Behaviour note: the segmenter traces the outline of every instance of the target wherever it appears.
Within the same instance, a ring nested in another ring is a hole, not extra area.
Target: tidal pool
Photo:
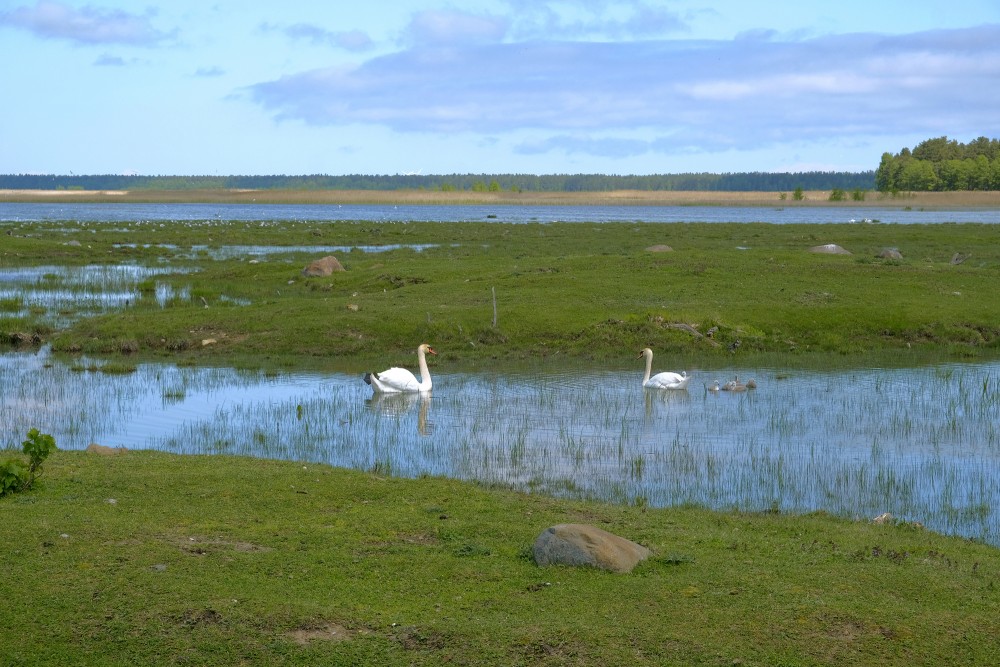
[[[431,369],[435,380],[433,395],[373,397],[359,375],[293,373],[273,375],[222,368],[183,368],[160,364],[140,364],[134,373],[116,374],[85,370],[101,366],[98,359],[62,363],[46,351],[0,355],[0,447],[17,447],[32,427],[53,435],[60,449],[84,449],[89,443],[190,454],[219,453],[323,463],[408,477],[445,476],[543,493],[661,507],[688,503],[723,509],[823,512],[867,520],[885,512],[939,531],[1000,544],[1000,419],[1000,362],[825,371],[736,368],[690,371],[694,377],[687,391],[659,392],[642,389],[640,364],[612,370],[559,368],[522,373],[456,373],[439,364]],[[743,393],[709,392],[704,385],[736,375],[756,378],[759,388]]]

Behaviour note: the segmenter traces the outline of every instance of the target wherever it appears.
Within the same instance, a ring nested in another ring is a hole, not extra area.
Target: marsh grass
[[[872,351],[938,351],[971,358],[996,353],[1000,339],[994,287],[1000,275],[1000,229],[995,225],[772,225],[761,223],[394,223],[273,221],[265,223],[203,221],[192,223],[91,223],[85,228],[89,246],[62,246],[66,265],[102,262],[156,271],[155,302],[147,296],[130,303],[123,318],[120,304],[85,320],[72,319],[52,340],[57,349],[99,353],[119,352],[118,340],[136,341],[138,354],[188,354],[200,360],[255,357],[261,365],[286,359],[308,364],[406,353],[420,340],[431,340],[450,361],[477,363],[497,358],[526,359],[559,355],[606,359],[645,346],[699,358],[754,354],[783,354],[790,358],[819,353],[859,356]],[[22,223],[5,262],[25,267],[47,255],[51,242],[75,234],[65,223]],[[347,270],[327,278],[304,278],[299,270],[318,254],[302,250],[317,247],[358,248],[338,256]],[[287,254],[190,256],[185,248],[288,248]],[[832,242],[852,250],[853,257],[809,254],[809,247]],[[905,260],[886,261],[874,257],[884,246],[900,247]],[[149,295],[149,274],[134,277],[129,294]],[[670,244],[675,252],[656,254],[645,249],[660,242]],[[951,264],[956,251],[969,257],[964,263]],[[700,335],[716,326],[713,340]],[[206,348],[200,343],[208,337],[218,342]],[[128,239],[162,240],[152,245]],[[380,253],[361,249],[391,247]],[[494,327],[493,294],[498,310]]]
[[[10,665],[231,664],[305,665],[338,664],[435,665],[447,663],[488,665],[841,664],[922,665],[993,664],[1000,648],[996,613],[1000,552],[991,547],[936,535],[909,525],[842,521],[820,513],[796,518],[777,513],[710,512],[689,507],[660,509],[557,500],[429,477],[407,480],[307,463],[137,452],[111,458],[60,450],[49,459],[40,488],[0,503],[7,547],[0,555],[5,573],[0,588],[8,612],[0,615],[0,660]],[[652,548],[653,556],[628,576],[562,567],[538,568],[530,557],[531,542],[546,527],[565,522],[592,523]]]

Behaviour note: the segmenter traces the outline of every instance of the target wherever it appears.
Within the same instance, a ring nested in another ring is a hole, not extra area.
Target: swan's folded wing
[[[373,386],[377,387],[379,391],[386,392],[414,392],[419,390],[419,382],[412,372],[406,369],[397,367],[393,367],[378,373],[373,378]]]

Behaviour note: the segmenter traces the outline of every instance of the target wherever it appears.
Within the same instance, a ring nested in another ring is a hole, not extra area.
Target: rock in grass
[[[850,255],[851,253],[839,245],[833,243],[816,246],[810,248],[810,252],[816,253]]]
[[[877,257],[887,259],[899,260],[903,259],[901,252],[896,248],[883,248]]]
[[[327,256],[312,262],[302,270],[302,275],[308,277],[324,277],[329,276],[335,272],[341,272],[345,270],[338,260],[333,256]]]
[[[123,454],[127,452],[127,449],[123,447],[110,447],[91,442],[86,449],[87,452],[106,456]]]
[[[646,252],[671,252],[674,250],[671,246],[663,244],[655,244],[657,245],[650,246],[646,248]]]
[[[560,564],[574,566],[588,566],[620,573],[630,572],[637,564],[651,555],[650,550],[643,546],[595,527],[581,524],[559,524],[546,529],[536,538],[533,548],[533,553],[536,563],[541,566]]]

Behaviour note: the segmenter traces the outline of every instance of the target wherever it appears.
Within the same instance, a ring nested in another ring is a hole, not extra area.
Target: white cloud
[[[168,39],[170,35],[158,31],[150,24],[153,14],[137,15],[114,9],[105,9],[89,6],[77,9],[65,4],[48,0],[39,0],[33,7],[23,6],[0,14],[0,24],[23,29],[43,38],[65,40],[82,45],[105,44],[123,44],[143,46],[153,45]]]
[[[486,15],[476,15],[464,12],[445,10],[447,11],[425,11],[415,14],[404,32],[404,42],[411,45],[426,46],[477,44],[499,42],[508,30],[508,19]]]
[[[298,23],[282,29],[289,38],[296,40],[300,39],[308,41],[314,44],[329,46],[355,52],[361,52],[369,50],[375,45],[368,34],[360,30],[331,31],[311,24],[303,23]]]
[[[944,127],[950,133],[990,134],[1000,128],[995,112],[1000,105],[1000,26],[929,32],[894,37],[859,34],[794,41],[767,40],[747,45],[746,41],[545,42],[457,44],[439,48],[417,48],[371,59],[351,68],[313,70],[252,86],[252,99],[282,119],[296,119],[317,125],[377,124],[402,132],[486,132],[498,134],[527,128],[552,133],[550,140],[521,144],[519,151],[559,150],[609,155],[700,145],[705,149],[749,149],[792,139],[817,140],[850,133],[905,132]],[[641,143],[618,137],[642,127],[657,138]],[[954,50],[969,39],[977,44],[975,55]],[[600,140],[588,136],[600,131]]]

